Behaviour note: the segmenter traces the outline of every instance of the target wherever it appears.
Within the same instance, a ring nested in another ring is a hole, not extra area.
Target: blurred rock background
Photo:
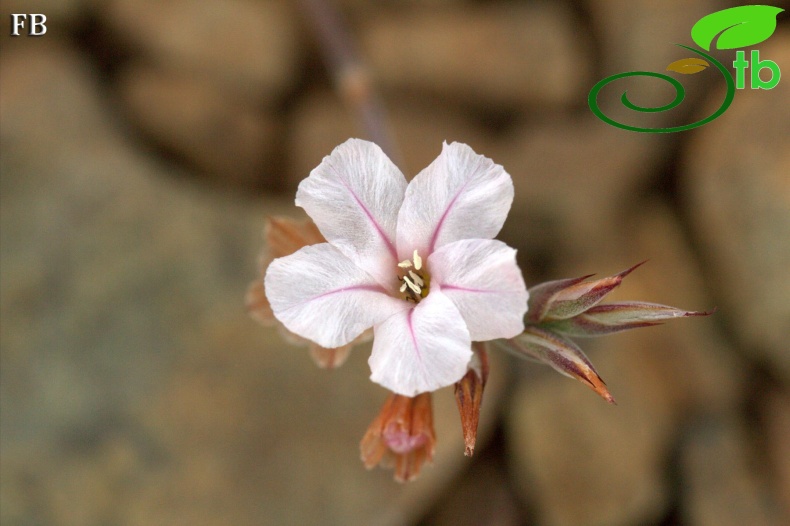
[[[387,395],[367,380],[366,350],[355,350],[347,364],[331,373],[314,367],[307,353],[249,319],[242,304],[247,283],[254,278],[264,216],[300,213],[292,205],[295,186],[336,144],[366,132],[337,92],[302,4],[279,0],[5,0],[1,7],[0,66],[0,276],[1,410],[0,521],[5,525],[384,525],[707,526],[790,524],[790,169],[790,80],[769,91],[740,89],[725,116],[695,131],[673,134],[636,134],[607,126],[588,111],[586,93],[602,77],[629,70],[659,71],[686,54],[672,42],[691,44],[689,29],[701,16],[735,4],[724,0],[669,1],[344,0],[336,2],[382,99],[409,178],[439,154],[442,141],[462,141],[504,166],[515,179],[516,201],[501,238],[517,248],[527,283],[591,273],[610,274],[649,259],[617,292],[617,299],[637,299],[702,310],[718,306],[717,314],[582,343],[620,404],[610,407],[582,386],[535,364],[495,355],[476,456],[464,458],[459,421],[450,388],[436,395],[437,460],[413,484],[397,485],[387,470],[364,471],[357,443]],[[688,100],[670,115],[651,116],[653,124],[685,123],[712,113],[724,96],[723,85],[712,72],[689,78]],[[790,72],[790,28],[784,12],[775,35],[759,46],[761,55]],[[47,35],[10,38],[9,13],[46,13]],[[628,88],[638,104],[664,103],[674,95],[666,86],[635,81]]]

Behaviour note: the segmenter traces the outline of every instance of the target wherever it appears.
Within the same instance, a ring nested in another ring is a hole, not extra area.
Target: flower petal
[[[382,385],[394,392],[406,396],[414,396],[420,393],[433,391],[455,383],[463,377],[472,354],[470,337],[464,321],[454,304],[439,290],[433,291],[414,308],[397,313],[375,327],[373,349],[369,361],[371,369],[371,380]]]
[[[433,283],[438,284],[444,294],[452,300],[464,318],[473,341],[484,341],[501,338],[512,338],[524,330],[523,318],[527,310],[528,293],[520,270],[516,262],[516,251],[498,240],[470,239],[453,242],[438,249],[427,259]]]
[[[410,257],[414,248],[427,255],[437,248],[457,240],[475,238],[490,239],[497,235],[503,225],[513,200],[514,191],[511,178],[504,169],[487,158],[476,154],[469,146],[460,143],[444,144],[442,152],[432,163],[415,177],[409,185],[398,217],[397,240],[400,260]]]
[[[349,343],[367,329],[399,311],[409,308],[409,304],[389,296],[377,282],[329,243],[323,243],[305,247],[289,256],[276,259],[270,264],[265,277],[265,289],[274,315],[287,329],[324,347],[335,348]]]
[[[395,237],[398,211],[401,205],[407,184],[403,175],[375,143],[354,139],[350,139],[336,148],[300,183],[296,197],[296,205],[305,209],[328,242],[386,287],[391,287],[396,263]]]

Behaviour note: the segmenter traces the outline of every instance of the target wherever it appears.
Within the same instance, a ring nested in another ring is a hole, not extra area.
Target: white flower
[[[505,170],[461,143],[445,144],[439,157],[409,183],[376,144],[352,138],[334,150],[299,186],[295,203],[306,210],[328,242],[304,247],[291,255],[273,260],[265,275],[265,289],[274,314],[290,331],[328,348],[346,345],[370,327],[374,328],[373,350],[369,360],[372,380],[401,395],[412,396],[456,383],[465,375],[472,354],[470,342],[513,337],[523,332],[528,294],[515,258],[515,250],[492,238],[500,231],[513,200],[513,184]]]

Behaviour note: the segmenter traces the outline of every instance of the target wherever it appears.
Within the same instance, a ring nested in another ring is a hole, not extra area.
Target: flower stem
[[[333,77],[336,87],[346,104],[354,110],[361,125],[370,140],[379,145],[395,164],[403,169],[402,160],[391,133],[384,107],[375,91],[367,69],[360,56],[352,38],[336,9],[327,0],[300,0],[304,15],[314,30],[318,44],[323,53],[328,68]]]

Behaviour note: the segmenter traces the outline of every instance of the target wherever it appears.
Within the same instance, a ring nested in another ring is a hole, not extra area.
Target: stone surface
[[[552,372],[531,381],[522,382],[512,398],[507,422],[509,457],[526,501],[535,503],[538,524],[549,526],[649,524],[659,519],[668,509],[670,495],[663,471],[664,460],[669,453],[669,442],[677,422],[672,392],[663,358],[648,348],[623,348],[609,341],[593,340],[583,346],[618,402],[617,406],[608,405],[583,385]],[[529,367],[541,367],[530,362]]]
[[[412,9],[369,18],[364,21],[360,37],[365,57],[369,60],[374,77],[385,87],[403,90],[416,90],[469,103],[521,109],[526,104],[534,108],[578,104],[588,81],[590,70],[588,48],[576,38],[578,34],[571,12],[556,3],[542,2],[522,5],[492,4],[459,9],[451,7],[443,9]]]
[[[673,42],[689,45],[693,43],[690,33],[693,25],[702,17],[713,12],[730,6],[727,1],[717,0],[695,0],[691,1],[673,0],[662,2],[658,4],[644,0],[588,0],[589,8],[592,19],[593,26],[603,45],[603,57],[608,66],[617,67],[624,71],[648,69],[652,72],[651,66],[669,65]]]
[[[790,434],[790,393],[786,390],[774,390],[768,393],[762,409],[761,420],[764,426],[765,432],[762,445],[767,449],[765,455],[768,459],[768,474],[773,484],[773,493],[783,511],[784,523],[790,522],[790,443],[787,439]]]
[[[682,177],[683,203],[690,217],[696,239],[710,268],[710,282],[722,307],[721,314],[742,343],[744,350],[765,363],[777,375],[790,383],[790,360],[787,337],[790,331],[790,282],[787,278],[787,264],[790,258],[790,151],[787,147],[787,138],[790,134],[790,83],[781,82],[772,90],[740,90],[733,105],[724,116],[701,129],[683,153]],[[778,32],[761,46],[761,54],[780,64],[790,62],[790,32]]]
[[[192,76],[216,83],[228,92],[228,97],[244,96],[249,100],[272,104],[277,102],[291,86],[299,63],[300,54],[294,18],[287,3],[274,0],[253,1],[249,0],[229,0],[220,4],[211,0],[180,0],[165,2],[154,0],[109,0],[102,12],[102,18],[115,37],[142,55],[144,59],[184,77]]]
[[[515,188],[515,199],[504,235],[520,239],[525,252],[551,255],[558,260],[574,260],[594,254],[600,241],[623,220],[622,209],[636,197],[642,195],[656,175],[656,165],[667,151],[667,136],[630,133],[607,125],[591,115],[576,118],[564,119],[525,127],[493,145],[491,156],[512,175]]]
[[[210,83],[201,83],[192,78],[149,67],[132,66],[123,72],[118,83],[118,89],[129,119],[151,140],[177,156],[199,171],[207,173],[227,186],[262,186],[266,181],[266,172],[272,165],[278,129],[273,115],[256,110],[254,106],[241,104]]]
[[[738,526],[746,524],[757,526],[780,526],[777,504],[770,493],[762,470],[754,467],[757,460],[749,445],[747,431],[742,423],[727,417],[712,417],[692,427],[682,446],[681,457],[681,475],[684,481],[682,488],[682,517],[687,523],[702,526]]]
[[[439,502],[439,508],[422,520],[422,524],[433,526],[515,526],[523,523],[521,507],[512,490],[505,467],[496,459],[497,450],[489,450],[481,455],[470,468],[463,479],[445,495],[444,500]]]

